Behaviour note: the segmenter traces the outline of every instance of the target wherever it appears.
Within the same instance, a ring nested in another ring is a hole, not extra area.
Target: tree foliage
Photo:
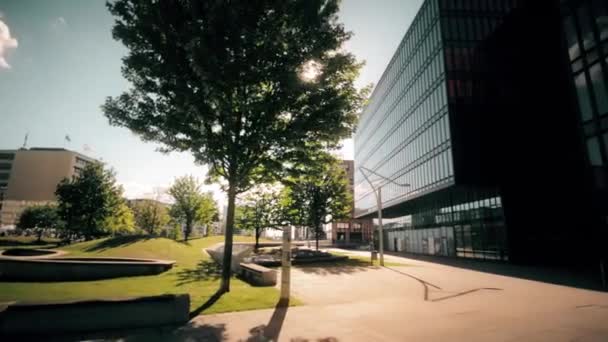
[[[211,194],[202,192],[200,182],[192,176],[185,176],[176,179],[174,183],[168,191],[173,198],[175,202],[171,207],[170,212],[171,216],[179,222],[184,223],[184,237],[186,241],[190,235],[195,224],[201,224],[209,227],[217,215],[217,209],[216,204]]]
[[[167,228],[171,218],[169,215],[169,211],[166,205],[154,200],[142,199],[143,200],[132,201],[130,206],[134,214],[136,226],[140,229],[151,235],[159,233],[162,229]]]
[[[62,226],[62,222],[57,212],[57,207],[53,205],[37,205],[35,206],[30,206],[24,209],[20,216],[16,226],[20,229],[34,229],[37,235],[39,242],[45,230],[58,228]]]
[[[298,223],[308,226],[315,237],[317,250],[320,235],[323,231],[323,225],[333,221],[348,218],[352,211],[352,195],[349,187],[347,174],[336,159],[326,153],[319,153],[311,157],[310,162],[304,165],[299,175],[287,181],[288,187],[287,193],[289,197],[288,206],[288,212],[294,224]]]
[[[239,201],[235,216],[235,225],[241,229],[254,231],[255,240],[255,250],[259,249],[259,239],[263,231],[267,229],[276,228],[280,226],[282,221],[282,210],[279,190],[270,186],[260,185],[247,192]]]
[[[123,61],[123,74],[133,87],[120,96],[106,99],[103,109],[111,124],[127,127],[145,140],[163,143],[165,150],[190,151],[197,161],[209,166],[211,179],[222,179],[227,182],[228,206],[221,291],[229,291],[235,201],[236,195],[249,189],[255,184],[273,180],[284,171],[285,164],[310,142],[322,142],[328,147],[336,147],[342,139],[350,136],[356,123],[357,114],[368,91],[356,90],[354,83],[362,64],[357,62],[354,56],[340,49],[351,36],[337,20],[338,0],[183,1],[117,0],[108,3],[109,10],[116,18],[112,36],[127,46],[128,52]]]
[[[104,230],[108,233],[115,235],[126,235],[135,233],[136,229],[135,220],[134,214],[130,207],[122,200],[116,207],[112,215],[106,218],[104,224]]]
[[[122,202],[122,188],[117,185],[114,172],[106,168],[100,163],[94,162],[86,165],[80,174],[70,179],[65,179],[57,185],[56,194],[58,201],[58,215],[65,223],[67,238],[82,237],[89,239],[107,234],[106,225],[107,219],[116,213]]]

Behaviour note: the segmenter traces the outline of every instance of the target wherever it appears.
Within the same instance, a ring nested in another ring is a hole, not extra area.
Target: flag
[[[71,142],[71,140],[70,136],[66,134],[65,136],[65,140],[68,142]]]

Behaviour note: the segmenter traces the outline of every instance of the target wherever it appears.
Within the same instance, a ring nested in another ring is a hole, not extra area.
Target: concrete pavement
[[[380,268],[350,266],[322,268],[309,267],[292,270],[292,295],[302,300],[305,306],[199,316],[192,320],[188,326],[163,335],[160,340],[200,341],[417,341],[608,341],[608,293],[558,285],[460,268],[400,257],[386,256],[387,260],[403,263],[408,266]]]

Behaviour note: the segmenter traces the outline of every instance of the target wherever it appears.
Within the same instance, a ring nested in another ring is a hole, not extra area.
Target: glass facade
[[[572,76],[578,100],[580,118],[589,165],[592,169],[594,186],[598,189],[606,190],[608,186],[608,3],[604,0],[584,0],[582,1],[564,1],[562,5],[562,12],[564,16],[564,31],[568,48],[568,53]]]
[[[462,187],[453,187],[416,200],[408,209],[412,214],[390,219],[384,220],[386,248],[391,251],[417,253],[433,255],[452,256],[493,260],[508,260],[508,256],[504,217],[502,207],[502,202],[497,190],[493,189],[474,189]]]
[[[355,216],[375,211],[376,201],[371,188],[358,168],[364,166],[400,183],[408,183],[410,187],[400,187],[392,183],[386,184],[383,188],[383,202],[387,205],[397,203],[446,186],[453,183],[453,168],[450,144],[450,136],[445,79],[445,65],[440,25],[438,0],[427,0],[422,6],[379,82],[362,116],[355,140],[355,161],[357,169],[355,175]]]
[[[498,190],[480,186],[458,184],[454,159],[454,119],[460,115],[467,115],[466,106],[452,107],[453,104],[473,104],[484,96],[484,62],[478,46],[500,26],[503,17],[518,5],[517,0],[479,0],[475,1],[427,0],[423,4],[373,92],[369,103],[362,115],[355,139],[355,217],[373,217],[376,213],[376,198],[359,167],[363,167],[405,186],[394,184],[373,175],[367,175],[382,188],[386,248],[394,251],[497,260],[509,260],[505,222],[501,198]]]

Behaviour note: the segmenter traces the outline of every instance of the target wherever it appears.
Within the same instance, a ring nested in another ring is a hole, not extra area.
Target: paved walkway
[[[188,326],[163,337],[182,341],[332,341],[570,341],[588,342],[597,341],[608,341],[608,293],[563,286],[487,273],[406,258],[387,256],[386,260],[403,263],[407,266],[381,268],[362,267],[306,268],[293,270],[292,294],[305,302],[306,306],[200,316],[192,320]]]

